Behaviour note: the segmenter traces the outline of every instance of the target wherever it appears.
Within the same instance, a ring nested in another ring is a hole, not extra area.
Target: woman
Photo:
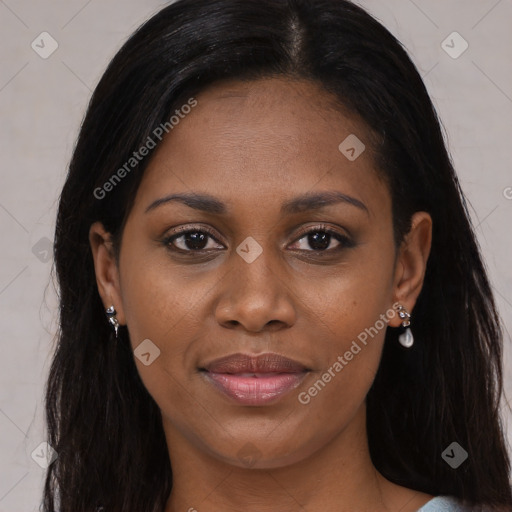
[[[45,511],[166,512],[186,511],[412,511],[512,510],[508,458],[498,410],[502,387],[502,341],[498,315],[459,183],[443,141],[439,122],[420,76],[398,41],[364,10],[345,0],[180,0],[157,13],[132,36],[113,59],[91,98],[60,200],[55,239],[55,259],[60,288],[60,334],[46,390],[49,443],[57,453],[45,484]]]

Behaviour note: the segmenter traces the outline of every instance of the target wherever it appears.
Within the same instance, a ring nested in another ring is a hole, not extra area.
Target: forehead
[[[218,83],[201,92],[196,98],[198,104],[187,114],[182,114],[179,121],[158,146],[142,180],[138,194],[147,201],[155,195],[189,190],[215,193],[227,203],[250,198],[267,201],[276,196],[303,194],[315,189],[343,188],[342,192],[358,194],[361,198],[383,193],[384,184],[377,178],[365,125],[358,119],[342,112],[334,97],[317,84],[305,81],[292,81],[281,78],[266,78],[248,82],[231,81]],[[365,145],[365,149],[356,160],[350,160],[339,148],[344,141],[354,136]]]

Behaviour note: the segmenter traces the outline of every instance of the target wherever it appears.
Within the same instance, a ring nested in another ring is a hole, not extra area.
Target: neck
[[[164,417],[164,427],[167,437],[173,474],[173,488],[164,512],[211,512],[221,510],[227,512],[243,510],[247,512],[280,512],[321,511],[352,512],[356,510],[402,511],[407,512],[418,509],[407,507],[416,492],[398,486],[386,480],[374,467],[370,457],[366,433],[366,413],[364,405],[351,422],[342,432],[334,433],[331,442],[321,447],[310,446],[303,448],[302,453],[310,452],[310,455],[290,464],[255,469],[232,464],[211,455],[183,436]]]

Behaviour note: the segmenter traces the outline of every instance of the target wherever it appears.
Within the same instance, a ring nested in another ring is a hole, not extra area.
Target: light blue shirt
[[[420,508],[417,512],[471,512],[472,509],[465,506],[456,498],[451,496],[437,496],[432,499]]]

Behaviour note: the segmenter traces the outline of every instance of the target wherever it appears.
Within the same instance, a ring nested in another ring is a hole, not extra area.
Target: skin
[[[365,126],[360,121],[332,109],[333,98],[315,83],[271,78],[245,83],[234,81],[217,83],[197,96],[198,105],[172,130],[155,151],[141,183],[123,233],[118,265],[115,260],[109,235],[99,222],[91,226],[90,235],[98,288],[106,308],[114,304],[120,324],[127,326],[133,349],[149,338],[162,352],[149,366],[134,358],[143,383],[160,408],[175,482],[165,512],[253,511],[414,512],[434,496],[393,484],[378,472],[370,459],[366,430],[366,396],[378,369],[386,330],[382,329],[307,405],[298,402],[298,393],[306,391],[348,350],[356,337],[399,301],[411,314],[414,333],[413,309],[422,286],[431,243],[432,221],[426,212],[415,212],[410,233],[397,251],[393,241],[390,191],[375,171]],[[256,354],[272,351],[298,361],[312,369],[300,386],[270,405],[245,407],[229,399],[207,383],[197,369],[216,358],[237,352]],[[368,211],[345,202],[285,215],[280,213],[281,204],[305,192],[339,191],[363,202]],[[147,206],[170,193],[191,192],[211,194],[228,206],[227,214],[205,213],[174,200],[146,212]],[[211,251],[201,257],[181,236],[173,245],[189,253],[178,255],[163,240],[181,226],[196,230],[210,226],[216,239],[208,238],[203,246]],[[331,237],[328,248],[315,251],[301,230],[323,225],[351,239],[355,245],[349,247]],[[368,147],[355,161],[349,161],[337,147],[352,132]],[[250,235],[264,250],[251,264],[238,255],[235,249]],[[389,322],[390,327],[401,325],[397,314]],[[248,453],[251,463],[241,458]]]

